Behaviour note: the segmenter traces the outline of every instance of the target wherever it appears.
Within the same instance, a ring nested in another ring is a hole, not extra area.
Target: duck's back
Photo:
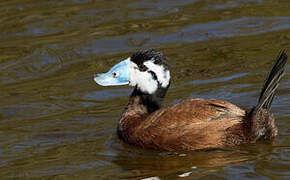
[[[227,140],[227,131],[231,128],[237,127],[240,129],[243,120],[245,116],[245,111],[237,106],[225,101],[210,99],[187,99],[179,103],[159,110],[158,110],[146,117],[143,117],[137,125],[131,131],[130,139],[131,143],[148,148],[168,150],[190,150],[207,148],[218,147],[225,145]]]

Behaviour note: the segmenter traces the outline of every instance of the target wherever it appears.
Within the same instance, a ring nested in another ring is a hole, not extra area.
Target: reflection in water
[[[268,144],[259,144],[242,146],[235,149],[213,149],[201,150],[189,153],[184,153],[180,152],[178,153],[156,152],[133,148],[128,145],[120,146],[119,144],[112,161],[122,168],[125,173],[120,175],[121,178],[144,178],[152,176],[163,178],[175,178],[181,175],[189,175],[192,177],[200,177],[212,172],[218,172],[225,166],[229,165],[234,166],[238,164],[246,164],[247,162],[257,158],[269,155],[274,150]],[[115,142],[115,145],[121,142]],[[237,169],[242,168],[237,166]]]
[[[126,87],[106,89],[95,84],[92,79],[93,74],[106,71],[114,64],[127,57],[137,49],[156,48],[168,56],[172,71],[172,85],[165,99],[165,104],[171,104],[187,97],[217,98],[227,100],[246,108],[256,104],[258,94],[274,57],[280,49],[290,47],[290,14],[288,1],[239,0],[217,1],[183,0],[178,1],[170,0],[161,1],[145,0],[86,1],[74,0],[51,1],[41,0],[15,1],[0,1],[0,145],[0,176],[4,178],[22,178],[97,179],[137,179],[151,177],[163,179],[190,178],[199,177],[203,178],[270,179],[286,178],[289,176],[290,118],[289,84],[290,80],[289,72],[282,81],[272,107],[279,131],[279,137],[272,143],[267,141],[226,150],[202,151],[187,153],[166,153],[139,149],[123,143],[115,135],[117,122],[131,92],[130,88]]]

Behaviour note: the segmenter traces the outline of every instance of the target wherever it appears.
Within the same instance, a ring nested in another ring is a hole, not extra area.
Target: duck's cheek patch
[[[167,87],[169,85],[170,79],[170,74],[169,70],[168,70],[164,72],[163,76],[161,76],[161,77],[160,80],[161,78],[161,83],[162,87]]]
[[[167,87],[170,81],[170,74],[169,70],[166,70],[163,65],[158,65],[151,61],[148,61],[144,63],[148,68],[149,70],[154,72],[155,76],[156,76],[158,81],[161,85],[161,86],[165,88],[166,87]]]
[[[146,72],[141,72],[137,69],[135,69],[131,72],[130,79],[130,84],[128,85],[134,86],[138,86],[136,87],[142,91],[142,92],[151,94],[155,92],[157,90],[158,86],[158,82],[155,80],[153,78],[151,74],[152,73]]]

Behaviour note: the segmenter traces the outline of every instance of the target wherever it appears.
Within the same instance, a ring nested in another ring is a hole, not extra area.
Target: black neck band
[[[170,86],[170,82],[166,88],[164,88],[159,85],[158,85],[159,87],[158,88],[154,93],[150,94],[142,92],[142,91],[135,87],[134,91],[132,92],[131,97],[135,96],[139,96],[141,99],[141,104],[145,106],[147,109],[149,114],[161,108],[163,103],[163,100],[167,91],[169,86]]]

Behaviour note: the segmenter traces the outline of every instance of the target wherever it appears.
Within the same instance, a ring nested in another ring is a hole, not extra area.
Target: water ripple
[[[180,29],[177,28],[176,32],[171,33],[167,34],[148,33],[138,33],[121,36],[103,38],[92,41],[92,45],[83,49],[83,53],[90,52],[98,53],[111,52],[116,52],[132,50],[157,46],[161,46],[165,44],[172,43],[193,43],[195,42],[228,37],[245,36],[255,35],[263,33],[281,30],[290,28],[290,17],[244,17],[242,18],[234,19],[226,21],[222,21],[206,23],[202,24],[197,24],[186,26]],[[171,32],[171,27],[162,31],[164,32]],[[142,42],[137,44],[133,42]]]

